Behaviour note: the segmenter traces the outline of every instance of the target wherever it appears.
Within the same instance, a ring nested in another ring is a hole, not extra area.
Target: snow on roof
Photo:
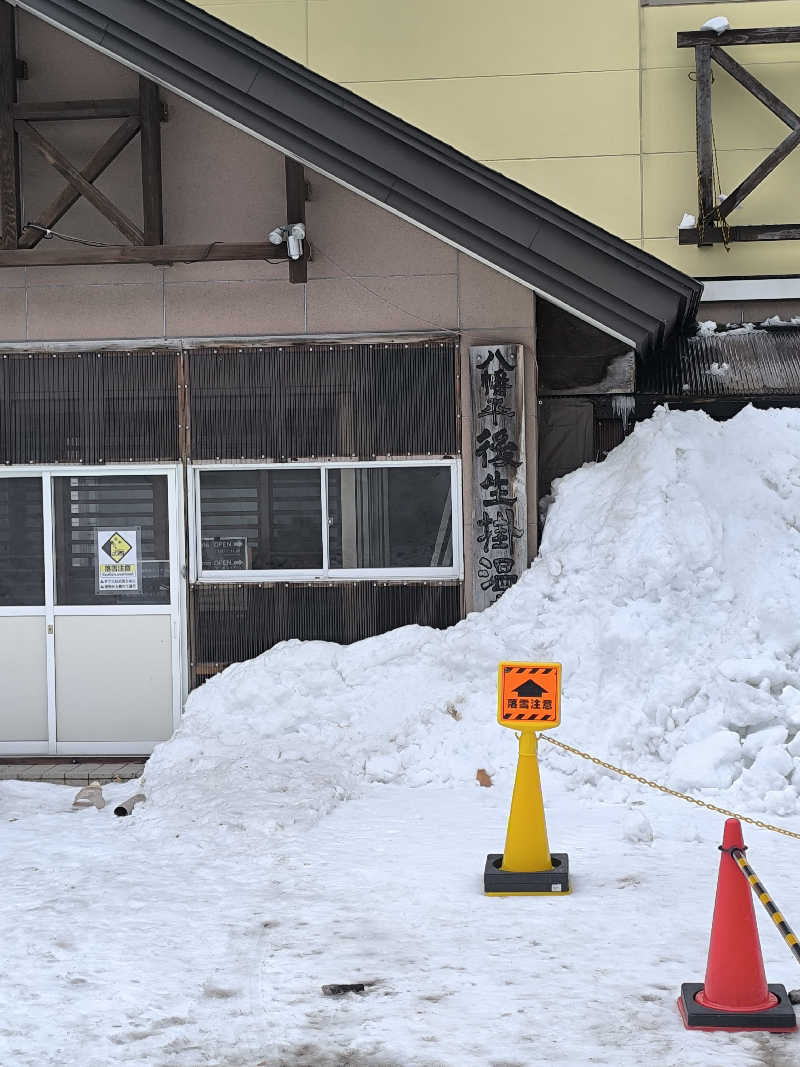
[[[365,780],[419,785],[471,781],[478,766],[510,776],[516,753],[507,733],[495,724],[495,681],[498,660],[561,661],[565,672],[560,738],[678,789],[723,794],[730,807],[781,815],[795,810],[800,790],[800,664],[795,620],[800,591],[798,484],[800,480],[800,410],[745,411],[721,424],[700,413],[657,411],[599,465],[590,464],[558,481],[539,556],[517,585],[490,609],[442,632],[413,625],[348,646],[289,640],[250,662],[232,666],[193,693],[177,735],[157,748],[146,769],[147,819],[169,805],[193,820],[216,819],[222,809],[258,809],[267,827],[315,820]],[[543,758],[570,775],[575,788],[614,794],[624,787],[589,765],[548,749]]]
[[[783,321],[776,316],[759,324],[745,323],[731,327],[720,327],[713,321],[701,323],[696,336],[681,338],[658,354],[654,360],[643,362],[637,376],[637,391],[661,398],[770,397],[797,397],[800,393],[800,320]]]

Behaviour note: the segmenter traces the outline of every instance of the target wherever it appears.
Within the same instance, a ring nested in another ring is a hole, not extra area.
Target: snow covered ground
[[[574,893],[568,898],[484,898],[480,888],[485,855],[502,849],[516,754],[514,736],[494,723],[496,665],[499,659],[558,659],[565,665],[561,739],[670,785],[800,831],[800,411],[746,412],[721,425],[698,414],[658,412],[601,465],[585,467],[558,486],[539,560],[494,608],[442,633],[412,626],[350,647],[291,641],[210,681],[192,696],[179,734],[154,753],[142,781],[148,800],[126,820],[104,811],[70,812],[72,790],[31,783],[0,783],[0,1064],[4,1067],[278,1067],[462,1067],[654,1063],[666,1067],[797,1067],[798,1036],[701,1034],[684,1032],[674,1005],[681,981],[702,981],[722,828],[720,817],[640,788],[542,744],[543,779],[551,848],[570,853]],[[799,842],[745,828],[750,860],[794,925],[800,928]],[[800,971],[766,917],[759,916],[768,980],[800,987]],[[364,993],[329,999],[320,993],[326,982],[374,981]],[[130,783],[104,789],[110,802],[137,791]],[[473,783],[479,766],[494,776],[491,790]]]

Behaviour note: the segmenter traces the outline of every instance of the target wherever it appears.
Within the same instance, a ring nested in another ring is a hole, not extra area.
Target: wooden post
[[[143,203],[143,229],[145,246],[160,245],[163,241],[162,171],[161,166],[161,137],[160,130],[161,112],[158,85],[141,76],[139,82],[140,117],[141,123],[141,164]]]
[[[287,205],[287,225],[301,222],[305,225],[306,219],[305,213],[306,187],[303,165],[285,156],[286,199]],[[296,260],[289,259],[289,280],[293,283],[305,283],[307,279],[307,244],[304,240],[302,259]]]
[[[711,103],[711,46],[703,44],[695,47],[696,77],[696,134],[698,174],[699,178],[697,227],[699,236],[698,245],[707,245],[712,243],[710,239],[706,240],[704,234],[704,224],[713,225],[713,145]]]
[[[0,0],[0,231],[0,243],[4,249],[17,249],[20,225],[20,196],[18,143],[14,123],[13,108],[16,101],[16,81],[17,69],[15,35],[15,10],[12,5]]]

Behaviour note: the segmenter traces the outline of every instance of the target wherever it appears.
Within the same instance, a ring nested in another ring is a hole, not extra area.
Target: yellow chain
[[[539,733],[539,738],[561,749],[640,784],[727,817],[735,818],[742,822],[795,839],[800,840],[800,834],[787,829],[760,821],[717,806],[665,786],[623,769],[555,739],[547,734]]]

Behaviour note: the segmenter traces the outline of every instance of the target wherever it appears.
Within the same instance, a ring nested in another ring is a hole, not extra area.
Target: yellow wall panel
[[[306,5],[304,0],[213,0],[213,2],[202,2],[197,5],[212,15],[293,59],[305,64],[307,60],[306,51]]]
[[[696,155],[692,153],[649,155],[643,157],[644,232],[646,238],[674,237],[683,211],[696,215],[697,193]],[[730,225],[753,225],[784,222],[800,224],[800,200],[796,194],[800,184],[800,152],[788,157],[729,217]],[[730,193],[761,160],[765,153],[754,151],[734,151],[718,153],[719,172],[723,193]]]
[[[204,0],[204,9],[467,153],[623,237],[689,271],[710,274],[800,273],[800,241],[737,245],[732,253],[678,247],[675,234],[683,212],[696,213],[695,84],[687,77],[694,64],[693,51],[675,48],[677,31],[698,29],[707,18],[724,13],[735,27],[800,25],[800,0],[756,0],[725,4],[682,4],[641,8],[636,0],[380,0]],[[723,191],[728,191],[785,136],[786,127],[719,68],[714,68],[713,117]],[[800,206],[794,204],[800,180],[800,148],[732,215],[731,224],[800,221]],[[731,48],[731,53],[788,104],[800,112],[800,44]]]
[[[696,142],[695,83],[689,80],[688,71],[678,68],[662,68],[644,71],[642,76],[643,134],[643,152],[694,151]],[[718,150],[750,149],[763,148],[769,151],[789,132],[788,127],[724,71],[714,66],[715,79],[712,89],[712,111],[715,141]],[[796,46],[799,62],[766,66],[752,65],[747,68],[779,97],[796,110],[800,111],[800,46]]]
[[[668,239],[655,239],[643,241],[643,249],[688,274],[699,278],[760,276],[765,277],[800,274],[800,242],[794,241],[772,242],[751,242],[732,245],[728,253],[723,246],[699,249],[695,246],[679,246],[676,241]]]
[[[634,72],[616,72],[510,77],[363,83],[347,86],[372,101],[475,158],[484,160],[581,155],[621,155],[639,152],[638,75]]]
[[[640,182],[640,156],[628,155],[499,161],[490,164],[513,179],[585,217],[613,233],[626,239],[638,241],[641,234]]]
[[[346,82],[637,68],[638,64],[638,0],[494,0],[490,4],[483,0],[309,0],[309,61],[311,68],[335,80]]]
[[[718,4],[683,5],[642,8],[642,65],[648,68],[674,66],[694,66],[694,52],[692,48],[680,49],[676,47],[677,32],[698,30],[708,18],[724,14],[734,29],[760,27],[800,25],[800,0],[755,0],[755,2],[731,4],[727,7]],[[728,51],[741,64],[748,66],[752,63],[794,62],[797,58],[797,45],[774,45],[739,46]]]

